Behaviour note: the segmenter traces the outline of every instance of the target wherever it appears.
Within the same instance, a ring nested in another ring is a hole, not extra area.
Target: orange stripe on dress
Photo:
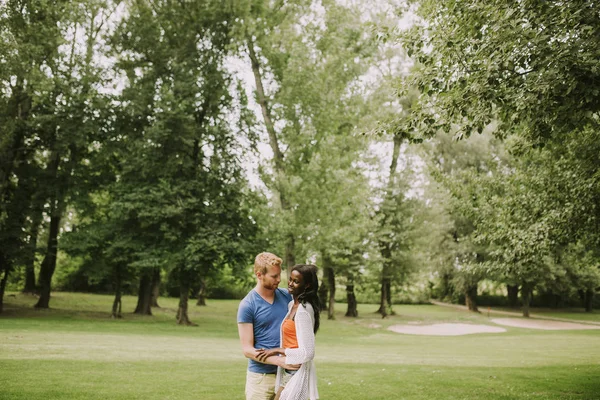
[[[283,336],[283,348],[298,348],[298,343],[296,335],[296,331],[295,322],[290,319],[285,319],[282,326]]]

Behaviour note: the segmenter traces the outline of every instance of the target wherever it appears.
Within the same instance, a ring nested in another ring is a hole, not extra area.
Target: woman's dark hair
[[[305,307],[307,302],[311,304],[314,311],[314,333],[316,333],[320,325],[320,316],[321,304],[318,295],[318,291],[319,285],[317,275],[317,268],[315,265],[307,264],[298,264],[293,267],[291,271],[297,271],[302,275],[305,286],[304,292],[298,296],[298,301]]]

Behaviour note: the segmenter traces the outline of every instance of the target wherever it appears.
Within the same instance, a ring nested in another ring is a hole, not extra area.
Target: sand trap
[[[497,324],[507,326],[523,328],[546,330],[587,330],[600,329],[600,326],[558,321],[537,319],[515,318],[495,318],[490,320]]]
[[[441,323],[443,324],[423,325],[394,325],[387,328],[390,330],[399,333],[418,335],[445,336],[455,336],[482,333],[499,333],[506,332],[506,329],[498,327],[483,325],[452,323]]]

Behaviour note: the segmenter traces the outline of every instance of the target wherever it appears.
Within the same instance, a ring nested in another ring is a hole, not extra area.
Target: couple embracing
[[[313,360],[315,352],[315,334],[319,327],[320,305],[317,293],[318,289],[317,268],[313,265],[300,264],[293,267],[290,274],[287,291],[278,288],[281,278],[282,259],[271,253],[261,253],[255,258],[254,269],[257,280],[257,284],[240,303],[237,316],[239,334],[244,354],[249,359],[245,391],[247,400],[318,400],[316,372]]]

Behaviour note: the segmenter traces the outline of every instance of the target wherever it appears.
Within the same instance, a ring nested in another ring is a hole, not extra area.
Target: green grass
[[[243,399],[246,362],[241,354],[235,318],[238,301],[210,300],[207,307],[190,306],[190,317],[198,327],[181,327],[174,324],[177,299],[161,298],[153,317],[140,317],[129,313],[135,305],[135,297],[124,297],[124,320],[109,319],[112,296],[66,293],[54,293],[50,310],[33,310],[34,298],[19,294],[5,297],[5,312],[0,317],[0,399],[178,399]],[[492,324],[485,314],[475,314],[438,306],[395,306],[396,315],[382,320],[372,305],[360,305],[358,320],[343,317],[344,305],[339,304],[335,321],[324,318],[317,339],[317,364],[319,391],[323,399],[600,399],[600,330],[544,331],[506,327],[506,333],[445,337],[396,334],[385,329],[392,324],[450,322]]]

